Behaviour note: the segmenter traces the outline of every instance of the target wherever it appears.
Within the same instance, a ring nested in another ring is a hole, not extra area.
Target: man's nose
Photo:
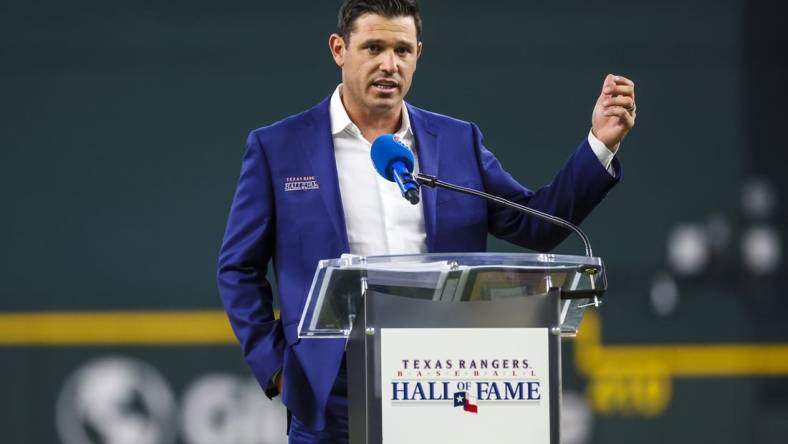
[[[397,59],[393,51],[386,51],[381,55],[380,70],[387,74],[392,74],[398,71]]]

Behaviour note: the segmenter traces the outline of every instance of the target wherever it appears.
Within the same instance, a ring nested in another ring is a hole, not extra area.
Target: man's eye
[[[368,45],[368,50],[372,53],[376,54],[380,52],[381,48],[379,45],[370,45],[369,47]]]
[[[405,55],[410,53],[410,51],[409,49],[404,47],[399,47],[401,48],[397,48],[397,54],[401,55]]]

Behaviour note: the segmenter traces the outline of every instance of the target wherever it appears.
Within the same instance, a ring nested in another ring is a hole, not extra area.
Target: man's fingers
[[[603,91],[608,88],[613,87],[615,86],[615,82],[614,77],[612,74],[608,74],[604,79],[602,87]]]
[[[619,117],[623,117],[625,115],[623,114],[628,114],[628,111],[624,108],[619,106],[615,106],[613,107],[609,107],[604,109],[603,111],[603,115],[607,117],[615,116]]]
[[[611,107],[604,111],[603,115],[607,117],[614,117],[618,118],[618,124],[623,125],[625,128],[630,129],[634,127],[635,119],[635,115],[631,113],[627,110],[621,107]]]
[[[618,106],[608,107],[603,112],[604,117],[617,117],[625,119],[629,122],[631,121],[634,122],[634,118],[628,109]]]
[[[603,82],[603,89],[608,87],[612,87],[618,85],[626,85],[634,87],[635,85],[633,81],[623,76],[611,74],[608,74],[605,78]]]
[[[634,82],[631,80],[625,77],[618,75],[612,75],[613,79],[616,84],[623,85],[635,86]]]
[[[634,97],[634,87],[630,85],[617,85],[613,86],[607,86],[603,89],[603,93],[607,95],[618,96],[622,95],[625,96],[629,96]]]
[[[634,105],[634,98],[620,95],[615,97],[609,97],[603,100],[602,104],[605,109],[608,107],[617,106],[623,107],[629,110],[633,109]]]

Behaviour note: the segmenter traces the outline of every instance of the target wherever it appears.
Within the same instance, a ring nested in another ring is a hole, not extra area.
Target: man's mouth
[[[389,79],[380,79],[372,82],[372,87],[378,91],[382,92],[391,93],[396,91],[399,85],[397,81]]]

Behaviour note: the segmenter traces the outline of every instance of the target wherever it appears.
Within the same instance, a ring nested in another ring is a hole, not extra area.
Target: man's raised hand
[[[634,125],[636,119],[635,86],[634,82],[622,76],[608,74],[604,81],[601,93],[596,102],[592,115],[592,131],[595,137],[605,144],[614,153],[618,148],[619,143]]]

